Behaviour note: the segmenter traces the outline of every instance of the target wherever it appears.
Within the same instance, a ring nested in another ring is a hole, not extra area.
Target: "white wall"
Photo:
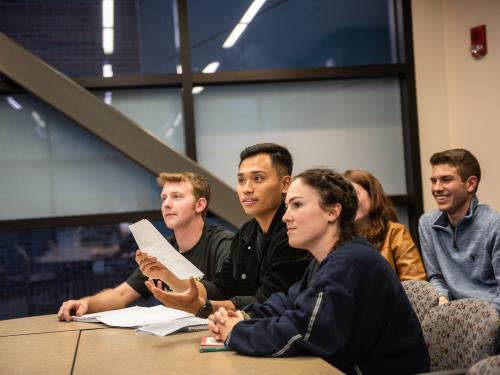
[[[428,160],[433,152],[456,147],[468,148],[479,159],[483,174],[478,194],[481,201],[500,209],[500,195],[498,187],[500,183],[500,169],[498,165],[500,153],[500,95],[496,92],[500,91],[500,0],[413,0],[412,5],[416,73],[422,172],[425,211],[436,208],[430,193],[429,177],[431,172]],[[478,61],[470,55],[470,28],[485,23],[487,30],[488,54]]]

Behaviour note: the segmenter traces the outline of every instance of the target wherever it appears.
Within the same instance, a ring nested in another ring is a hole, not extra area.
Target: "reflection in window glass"
[[[83,129],[65,116],[34,97],[26,95],[14,95],[12,96],[0,96],[0,116],[2,123],[0,130],[0,172],[2,176],[0,180],[0,220],[107,213],[115,213],[156,209],[158,205],[159,189],[153,175]]]
[[[185,153],[185,145],[181,98],[179,89],[174,89],[154,88],[152,89],[137,89],[106,91],[96,93],[105,103],[114,107],[141,126],[149,131],[170,147],[180,153]]]
[[[45,314],[55,314],[63,301],[70,299],[75,299],[94,294],[104,289],[114,287],[125,281],[137,266],[134,257],[137,246],[128,228],[128,223],[113,224],[4,231],[0,231],[0,303],[1,307],[0,319],[6,319]],[[166,229],[161,220],[153,222],[159,230]],[[163,230],[164,235],[171,232]],[[147,301],[139,301],[139,305]]]
[[[93,225],[20,230],[0,231],[0,296],[0,320],[56,313],[63,301],[70,299],[75,299],[94,294],[104,289],[114,287],[125,281],[138,266],[134,259],[137,245],[128,227],[129,223]],[[172,234],[161,219],[151,221],[164,237],[169,238]],[[236,230],[220,219],[209,214],[206,223],[226,226],[230,230]],[[151,298],[134,301],[134,305],[147,305],[158,304],[158,300]],[[157,208],[159,213],[160,202],[158,201]]]
[[[117,0],[71,0],[53,0],[49,1],[0,1],[0,22],[3,32],[46,62],[67,75],[76,77],[89,76],[111,76],[131,74],[150,74],[175,73],[178,62],[178,49],[175,45],[176,24],[174,16],[174,0],[155,1]],[[111,3],[110,13],[103,17],[102,5]]]
[[[236,174],[240,151],[246,146],[260,142],[274,142],[287,146],[294,156],[295,172],[314,166],[329,166],[342,171],[349,169],[364,169],[369,171],[381,181],[387,194],[406,194],[402,125],[399,85],[397,79],[368,79],[360,80],[326,81],[316,82],[206,87],[203,92],[195,96],[195,106],[198,162],[233,187],[236,183]]]
[[[393,9],[394,5],[392,1],[384,0],[287,0],[266,0],[253,19],[247,12],[255,1],[188,0],[192,63],[194,71],[202,71],[209,63],[220,62],[218,70],[223,71],[268,68],[330,67],[352,65],[397,63],[396,56]],[[239,31],[243,31],[235,41],[232,37]]]

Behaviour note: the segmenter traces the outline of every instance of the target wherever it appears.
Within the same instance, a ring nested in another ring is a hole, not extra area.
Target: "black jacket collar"
[[[272,238],[275,234],[284,228],[284,224],[282,218],[285,213],[286,209],[284,201],[283,201],[278,208],[274,216],[268,231],[267,236]],[[253,241],[253,239],[257,234],[260,227],[256,219],[253,219],[244,225],[241,229],[241,239],[247,242]]]

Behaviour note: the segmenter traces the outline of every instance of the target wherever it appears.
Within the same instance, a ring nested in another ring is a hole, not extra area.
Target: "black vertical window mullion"
[[[408,194],[413,194],[415,199],[412,205],[408,206],[408,214],[410,230],[414,238],[418,243],[418,220],[423,212],[422,181],[421,174],[418,122],[415,75],[414,70],[411,9],[411,4],[409,0],[401,0],[398,5],[403,8],[398,13],[403,15],[399,20],[398,32],[402,34],[398,39],[402,42],[401,50],[404,51],[404,58],[405,72],[400,78],[401,105],[403,125],[403,140],[405,156],[406,181]]]
[[[193,160],[197,160],[196,142],[194,109],[192,89],[193,87],[191,61],[191,56],[189,34],[189,25],[187,0],[177,0],[177,13],[180,41],[180,61],[182,69],[181,77],[182,87],[182,102],[185,136],[186,155]]]

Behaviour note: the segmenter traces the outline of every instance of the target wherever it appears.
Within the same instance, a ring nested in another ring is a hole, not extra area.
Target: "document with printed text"
[[[176,250],[148,220],[144,219],[128,226],[138,245],[139,249],[151,256],[155,257],[165,266],[181,280],[187,279],[191,277],[202,277],[203,273]]]

